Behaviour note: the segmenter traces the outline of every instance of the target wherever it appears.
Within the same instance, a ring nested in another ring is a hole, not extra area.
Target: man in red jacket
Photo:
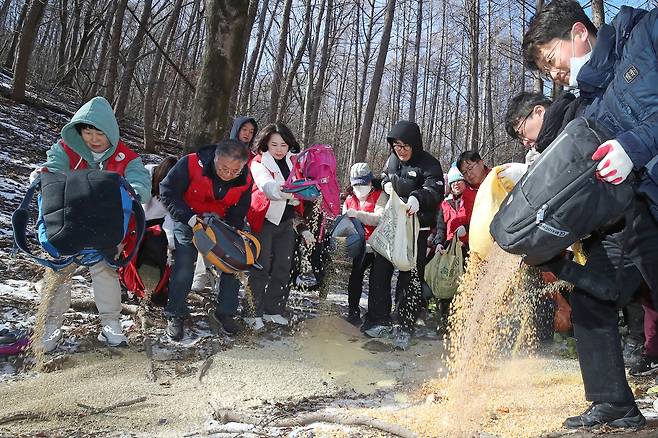
[[[160,184],[160,198],[174,220],[174,230],[175,252],[169,288],[169,296],[165,312],[168,321],[167,334],[173,340],[180,340],[183,336],[183,321],[189,314],[186,302],[192,283],[194,271],[194,264],[198,252],[192,241],[193,233],[192,228],[205,213],[214,213],[230,225],[242,230],[251,200],[252,178],[246,165],[248,158],[248,151],[246,145],[236,140],[227,140],[215,145],[207,146],[180,159]],[[239,332],[240,326],[234,319],[234,315],[237,310],[239,282],[235,275],[222,273],[219,284],[215,315],[226,331],[231,334]]]

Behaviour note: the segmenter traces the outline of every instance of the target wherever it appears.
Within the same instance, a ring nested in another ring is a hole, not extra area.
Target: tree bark
[[[123,72],[121,77],[119,93],[115,107],[116,118],[121,119],[124,117],[125,111],[129,98],[131,85],[138,58],[141,51],[149,19],[150,19],[152,8],[152,0],[144,0],[142,13],[140,16],[138,27],[136,34],[130,45]]]
[[[277,114],[280,97],[280,87],[283,77],[283,70],[285,58],[287,50],[287,42],[292,0],[285,0],[283,15],[281,18],[281,25],[277,47],[278,47],[273,69],[271,89],[268,116],[268,120],[275,121]]]
[[[16,52],[21,33],[30,4],[30,1],[25,1],[20,11],[18,21],[14,30],[9,50],[4,65],[8,69],[13,69]]]
[[[599,29],[605,22],[604,4],[604,0],[592,0],[591,4],[592,12],[592,21],[594,25]]]
[[[146,90],[144,98],[143,116],[144,126],[144,148],[146,152],[153,153],[156,151],[154,130],[155,118],[155,110],[158,98],[156,91],[158,84],[158,78],[162,57],[162,51],[156,50],[146,86]],[[172,31],[179,18],[182,5],[182,0],[176,0],[159,40],[160,47],[163,47],[167,42],[173,38]]]
[[[469,89],[467,102],[468,112],[468,116],[470,123],[470,130],[467,130],[468,139],[467,143],[472,150],[478,151],[479,147],[478,143],[479,137],[479,47],[480,27],[479,23],[480,13],[480,0],[469,0],[468,9],[470,47],[469,66]]]
[[[287,113],[287,107],[290,94],[293,85],[293,81],[296,75],[304,54],[306,51],[310,35],[312,21],[311,17],[312,5],[312,0],[306,0],[304,23],[304,33],[301,41],[288,73],[281,97],[277,114],[275,120],[284,121],[285,114]]]
[[[28,66],[34,43],[37,36],[39,24],[43,16],[47,2],[47,0],[33,0],[28,11],[22,28],[18,45],[18,51],[14,68],[14,73],[12,91],[12,98],[15,102],[22,103],[25,99],[26,82],[28,71]]]
[[[222,138],[228,125],[229,102],[234,83],[239,80],[239,72],[245,53],[245,45],[242,40],[249,20],[248,13],[248,3],[241,0],[206,0],[206,43],[202,68],[196,89],[191,115],[191,120],[185,150],[190,152],[205,144],[215,142]]]
[[[365,161],[374,117],[374,113],[379,94],[390,38],[395,9],[396,0],[387,0],[386,13],[384,21],[384,26],[379,49],[372,80],[368,101],[360,134],[358,147],[355,156],[355,162]]]
[[[420,48],[422,31],[423,11],[423,0],[418,0],[417,20],[414,59],[414,68],[411,80],[411,86],[410,105],[408,119],[410,121],[415,122],[416,120],[417,91],[420,59]]]
[[[250,109],[252,82],[255,70],[257,58],[263,43],[265,25],[269,4],[269,0],[264,0],[262,3],[260,12],[258,16],[258,24],[255,44],[248,61],[243,78],[239,102],[239,112],[243,114],[247,113]],[[273,21],[272,19],[270,22],[270,26]]]
[[[120,45],[125,12],[128,0],[118,0],[114,16],[111,35],[111,39],[107,62],[107,72],[105,78],[105,96],[110,103],[114,102],[115,96],[115,87],[118,71],[117,69],[118,65]]]

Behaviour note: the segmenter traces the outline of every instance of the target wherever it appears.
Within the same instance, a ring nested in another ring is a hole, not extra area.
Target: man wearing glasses
[[[174,238],[175,244],[174,261],[169,286],[169,295],[165,313],[168,322],[166,332],[170,339],[177,341],[183,338],[183,321],[189,314],[186,301],[193,281],[194,265],[198,252],[193,243],[193,226],[202,219],[202,214],[215,213],[229,225],[242,230],[251,201],[252,187],[252,178],[246,164],[249,157],[247,146],[242,142],[235,140],[225,140],[216,145],[207,146],[180,159],[160,184],[160,198],[174,220]],[[235,275],[221,273],[216,309],[216,317],[228,333],[237,333],[241,327],[233,318],[238,306],[239,282]]]
[[[602,25],[598,32],[578,3],[572,0],[554,0],[540,11],[531,21],[523,42],[524,63],[531,69],[539,70],[557,84],[579,88],[581,96],[595,99],[583,114],[594,122],[611,140],[602,143],[592,157],[598,163],[597,176],[608,183],[621,184],[634,169],[641,181],[637,191],[648,197],[654,217],[658,217],[656,202],[658,198],[658,167],[654,158],[658,152],[658,62],[656,55],[658,44],[658,10],[646,11],[623,6],[611,25]],[[616,301],[603,301],[575,288],[571,296],[572,316],[586,398],[593,403],[586,411],[565,421],[568,428],[591,427],[607,424],[613,427],[642,427],[645,422],[626,380],[617,323],[618,308],[626,304],[643,278],[650,287],[654,306],[658,303],[658,279],[655,273],[657,265],[658,229],[650,216],[647,202],[635,200],[627,217],[631,221],[614,224],[583,242],[588,258],[585,267],[615,284],[624,284]],[[624,263],[621,279],[616,277],[620,259]]]
[[[457,167],[464,177],[465,180],[471,188],[477,190],[488,174],[490,170],[490,168],[486,166],[478,152],[473,150],[469,150],[461,153],[457,160]]]
[[[438,206],[443,197],[443,173],[439,161],[423,149],[421,133],[418,124],[407,121],[401,121],[395,124],[386,137],[391,149],[391,153],[385,165],[382,182],[385,192],[390,195],[394,190],[407,205],[407,214],[416,215],[419,220],[420,230],[417,241],[417,271],[421,282],[423,281],[426,258],[427,239],[430,229],[436,225],[436,214]],[[383,256],[376,253],[371,270],[369,288],[368,309],[362,329],[367,336],[374,337],[388,336],[392,333],[391,322],[391,279],[395,267]],[[411,287],[411,272],[399,272],[395,295],[401,329],[395,336],[394,345],[400,349],[408,348],[418,315],[425,303],[420,290]]]

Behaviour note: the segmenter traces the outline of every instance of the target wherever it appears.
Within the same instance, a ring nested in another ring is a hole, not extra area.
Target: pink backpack
[[[323,197],[323,210],[329,217],[334,217],[340,213],[340,190],[336,175],[336,159],[331,145],[317,144],[309,147],[300,152],[296,157],[293,169],[284,187],[289,189],[293,192],[304,186],[315,186],[319,190]],[[302,181],[294,181],[295,175],[301,175],[305,179]]]

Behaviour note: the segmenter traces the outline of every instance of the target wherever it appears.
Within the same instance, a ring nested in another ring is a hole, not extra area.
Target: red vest
[[[353,209],[358,211],[362,211],[370,213],[374,212],[375,207],[381,195],[382,191],[380,190],[372,190],[369,194],[365,201],[361,204],[357,197],[353,194],[349,195],[345,200],[345,206],[349,209]],[[375,230],[376,226],[368,225],[364,225],[365,234],[365,238],[367,241],[374,230]]]
[[[203,165],[196,153],[188,154],[188,162],[189,184],[188,188],[183,196],[184,202],[197,214],[215,212],[220,218],[224,218],[228,209],[237,204],[244,192],[248,190],[252,182],[252,177],[248,172],[247,177],[247,181],[243,186],[230,187],[222,199],[216,199],[214,195],[213,184],[213,179],[203,175]]]
[[[104,161],[104,166],[103,170],[119,173],[121,176],[125,176],[125,171],[129,163],[133,160],[140,157],[139,155],[130,149],[126,144],[121,141],[120,140],[113,154]],[[69,159],[69,168],[73,170],[88,169],[88,163],[62,140],[59,141],[62,146]]]
[[[467,186],[461,196],[457,201],[457,208],[454,207],[454,200],[444,200],[440,205],[446,226],[446,241],[450,240],[453,238],[455,231],[459,226],[464,225],[466,228],[470,222],[475,198],[477,191]],[[468,233],[459,239],[463,242],[468,244]]]
[[[262,229],[270,204],[270,200],[260,188],[255,184],[253,184],[252,193],[251,204],[247,215],[247,219],[253,232],[258,232]],[[262,163],[262,154],[255,155],[250,161],[249,165],[251,168],[251,163],[255,162]],[[294,208],[300,216],[303,216],[303,202],[300,202],[300,204]],[[296,160],[296,156],[291,156],[291,161],[293,165],[292,173],[294,170],[294,164]],[[274,173],[270,171],[272,177],[274,177]],[[297,178],[299,175],[295,175]]]

